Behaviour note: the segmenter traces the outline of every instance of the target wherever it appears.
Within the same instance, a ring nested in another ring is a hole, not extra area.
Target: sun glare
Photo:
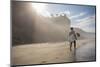
[[[46,4],[34,3],[32,3],[32,7],[39,13],[41,13],[46,10]]]

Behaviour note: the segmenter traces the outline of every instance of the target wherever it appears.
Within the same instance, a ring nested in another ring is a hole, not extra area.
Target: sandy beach
[[[95,40],[91,39],[92,40],[88,39],[86,41],[86,39],[84,40],[78,40],[77,43],[76,53],[76,57],[75,58],[73,49],[71,52],[69,48],[70,47],[68,42],[50,43],[33,44],[21,45],[17,46],[13,46],[12,49],[12,58],[11,56],[12,60],[12,64],[15,65],[20,65],[35,64],[41,64],[52,63],[56,63],[69,62],[80,61],[84,60],[82,61],[86,61],[87,56],[88,57],[91,56],[90,60],[88,58],[88,61],[90,61],[94,60],[92,58],[92,56],[95,57],[95,51],[93,51],[95,48]],[[90,45],[90,43],[88,47],[90,47],[90,48],[86,48],[87,46],[86,44],[90,42],[94,44]],[[93,53],[92,54],[88,54],[86,53],[91,53],[91,49],[92,49]],[[86,58],[83,58],[83,56],[86,57]],[[76,60],[73,59],[76,58]],[[83,59],[81,60],[79,59]],[[85,56],[84,55],[85,53]]]

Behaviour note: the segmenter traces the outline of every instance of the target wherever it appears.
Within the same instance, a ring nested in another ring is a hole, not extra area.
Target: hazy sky
[[[75,5],[71,5],[57,4],[34,4],[33,2],[33,5],[39,13],[45,16],[50,16],[50,14],[55,14],[60,13],[58,14],[63,13],[65,13],[71,21],[71,26],[74,27],[78,27],[88,32],[95,32],[95,22],[96,24],[95,19],[95,6],[87,6]]]

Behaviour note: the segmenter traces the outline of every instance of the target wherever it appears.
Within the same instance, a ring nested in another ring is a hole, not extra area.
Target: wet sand
[[[91,41],[86,43],[82,46],[83,47],[77,48],[76,53],[76,61],[95,61],[96,59],[96,47],[95,49],[96,45],[95,47],[95,41]]]
[[[77,61],[81,61],[79,60],[78,59],[78,58],[81,53],[82,52],[78,52],[82,50],[81,49],[84,51],[84,50],[85,49],[80,47],[85,46],[86,43],[90,41],[94,41],[92,40],[78,40],[77,43],[77,48],[76,52],[77,56],[76,54],[77,57],[74,56],[74,50],[70,51],[69,47],[69,43],[67,42],[52,43],[47,43],[35,44],[31,44],[16,46],[12,47],[12,64],[16,65],[20,65],[35,64],[42,64],[51,63],[55,63],[70,62],[74,62],[76,58]],[[95,48],[94,45],[93,48]]]

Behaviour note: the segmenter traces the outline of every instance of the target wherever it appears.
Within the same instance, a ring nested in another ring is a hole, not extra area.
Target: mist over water
[[[70,25],[70,21],[66,16],[52,17],[46,17],[42,16],[37,13],[36,12],[33,8],[31,10],[30,6],[31,7],[29,4],[31,3],[28,4],[24,3],[20,3],[14,2],[12,8],[14,9],[12,10],[13,12],[12,16],[13,15],[12,19],[13,18],[12,24],[13,28],[12,26],[13,38],[13,44],[18,44],[25,43],[23,44],[27,43],[25,44],[30,43],[38,43],[49,42],[53,42],[66,41],[67,40],[67,36],[69,31]]]
[[[13,2],[12,5],[12,9],[13,7],[12,12],[12,39],[13,45],[22,44],[38,43],[57,42],[63,42],[68,40],[68,34],[70,30],[71,22],[69,18],[65,15],[61,15],[54,17],[56,16],[46,17],[45,17],[41,15],[37,12],[36,11],[32,6],[30,2],[29,3],[25,2]],[[94,36],[95,34],[88,33],[78,28],[75,28],[75,31],[81,34],[80,38],[79,39],[89,38],[92,37],[94,38],[96,36]]]

